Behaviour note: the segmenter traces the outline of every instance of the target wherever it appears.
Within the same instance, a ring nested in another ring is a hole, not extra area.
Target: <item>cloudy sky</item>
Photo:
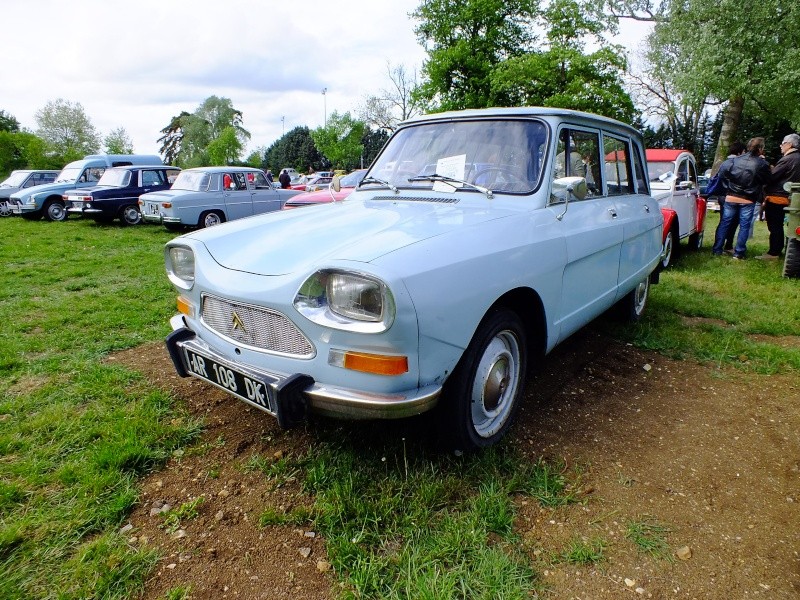
[[[252,135],[248,150],[268,145],[296,126],[318,127],[332,111],[356,113],[365,96],[389,87],[387,63],[418,69],[426,56],[413,31],[415,23],[409,16],[420,0],[359,0],[274,2],[270,0],[138,0],[124,3],[114,0],[8,0],[3,3],[3,50],[0,54],[0,108],[15,117],[25,129],[36,130],[35,113],[53,99],[80,103],[102,137],[118,127],[125,127],[137,153],[158,153],[160,130],[182,111],[192,112],[210,95],[231,98],[234,107],[243,112],[244,126]]]

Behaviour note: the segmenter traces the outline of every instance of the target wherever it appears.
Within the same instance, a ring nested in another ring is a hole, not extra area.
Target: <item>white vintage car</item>
[[[434,410],[443,434],[459,449],[488,447],[508,432],[520,405],[528,367],[569,335],[615,305],[631,320],[641,317],[661,254],[662,213],[649,191],[641,136],[635,129],[612,119],[562,109],[512,108],[443,113],[411,119],[399,127],[347,201],[273,213],[191,233],[168,242],[165,251],[167,273],[179,296],[167,345],[178,374],[200,378],[273,415],[287,428],[311,412],[348,418],[397,418]]]

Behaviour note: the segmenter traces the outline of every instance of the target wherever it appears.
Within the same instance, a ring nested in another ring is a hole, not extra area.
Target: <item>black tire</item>
[[[455,449],[464,451],[488,447],[496,443],[507,433],[517,414],[523,394],[527,363],[528,347],[524,325],[517,313],[504,308],[495,310],[487,315],[481,323],[455,369],[444,385],[442,401],[438,410],[439,426],[444,440]]]
[[[57,222],[65,221],[68,215],[63,201],[57,200],[49,200],[44,204],[43,210],[45,218],[50,221]]]
[[[700,231],[690,235],[688,239],[688,246],[689,250],[694,251],[699,251],[702,247],[704,236],[704,231]]]
[[[679,239],[676,227],[672,227],[668,233],[663,245],[662,252],[662,259],[659,267],[663,270],[668,268],[674,261],[678,254],[679,248]]]
[[[202,228],[214,226],[225,222],[225,218],[224,214],[220,211],[206,211],[201,214],[198,223],[198,227]]]
[[[783,277],[792,278],[800,278],[800,239],[788,238],[787,243],[783,271]]]
[[[120,210],[119,217],[123,225],[131,226],[140,224],[142,220],[142,215],[137,205],[126,205]]]
[[[641,319],[644,313],[649,295],[650,280],[649,275],[623,298],[619,301],[616,307],[616,312],[618,317],[621,321],[630,323],[637,322]]]

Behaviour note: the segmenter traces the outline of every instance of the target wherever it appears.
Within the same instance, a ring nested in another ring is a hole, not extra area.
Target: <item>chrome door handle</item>
[[[617,214],[616,209],[612,208],[609,208],[607,209],[612,218],[616,219],[617,218]]]

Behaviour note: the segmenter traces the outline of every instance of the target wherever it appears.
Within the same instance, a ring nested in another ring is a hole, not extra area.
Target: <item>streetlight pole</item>
[[[282,125],[282,135],[285,135],[285,116],[283,116],[281,117]]]
[[[324,127],[328,126],[327,125],[327,117],[326,100],[326,96],[327,88],[323,88],[322,91],[324,106]]]

